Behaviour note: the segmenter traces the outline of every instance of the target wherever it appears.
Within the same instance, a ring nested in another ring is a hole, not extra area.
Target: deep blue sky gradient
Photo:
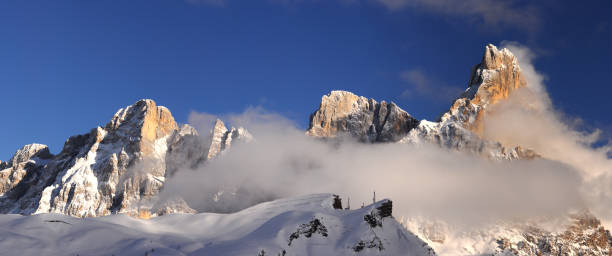
[[[402,97],[402,92],[412,86],[399,76],[403,70],[420,69],[432,82],[461,89],[465,88],[472,66],[479,62],[485,45],[506,40],[519,42],[537,52],[536,68],[548,77],[546,84],[556,107],[570,116],[583,118],[588,125],[598,127],[609,133],[612,129],[611,102],[612,38],[611,5],[609,1],[541,1],[535,6],[540,23],[532,29],[504,24],[484,24],[478,17],[444,13],[416,8],[389,9],[373,0],[350,4],[340,0],[312,1],[284,4],[266,0],[228,1],[222,6],[175,0],[80,1],[8,0],[0,3],[0,113],[2,117],[0,159],[7,160],[22,145],[35,142],[49,145],[56,154],[70,135],[85,133],[97,126],[103,126],[117,110],[142,98],[150,98],[170,109],[178,122],[185,123],[191,110],[215,114],[238,113],[250,106],[260,106],[286,116],[306,129],[309,114],[317,108],[322,95],[334,89],[342,89],[379,100],[393,101],[417,118],[433,119],[450,105],[450,100],[430,95]]]

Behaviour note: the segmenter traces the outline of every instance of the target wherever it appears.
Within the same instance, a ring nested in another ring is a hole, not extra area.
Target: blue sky
[[[0,83],[2,90],[0,109],[3,120],[0,159],[7,160],[22,145],[35,142],[49,145],[54,153],[59,152],[65,140],[71,135],[85,133],[97,126],[103,126],[119,108],[143,98],[150,98],[170,109],[178,122],[185,123],[191,111],[221,114],[242,112],[248,106],[259,106],[292,119],[301,127],[306,128],[309,114],[317,108],[322,95],[334,89],[342,89],[379,100],[393,101],[417,118],[433,119],[449,106],[453,93],[464,89],[472,66],[479,62],[485,45],[490,42],[498,45],[503,41],[514,41],[531,48],[538,56],[534,66],[547,77],[546,84],[556,107],[569,116],[582,118],[589,127],[598,127],[608,134],[612,130],[611,101],[612,21],[609,14],[612,9],[610,1],[519,1],[468,0],[464,1],[430,0],[166,0],[88,1],[6,0],[0,6]]]

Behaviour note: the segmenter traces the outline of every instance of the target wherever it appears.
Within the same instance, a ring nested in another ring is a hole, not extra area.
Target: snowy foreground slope
[[[77,218],[59,214],[41,214],[28,216],[14,215],[0,215],[0,254],[5,255],[179,255],[261,255],[263,250],[264,255],[436,255],[425,243],[402,227],[392,216],[382,217],[391,212],[383,210],[385,205],[391,206],[387,199],[357,210],[339,210],[332,207],[334,197],[330,194],[316,194],[263,203],[232,214],[215,214],[211,213],[167,215],[147,220],[130,217],[124,214],[93,218]]]

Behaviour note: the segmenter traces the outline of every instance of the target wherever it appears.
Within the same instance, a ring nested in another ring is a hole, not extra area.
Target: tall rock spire
[[[485,48],[482,61],[473,68],[467,89],[461,96],[454,101],[450,109],[441,117],[441,121],[451,121],[458,122],[465,128],[470,130],[478,135],[482,134],[482,121],[486,114],[485,109],[489,106],[507,98],[515,90],[525,87],[526,83],[521,73],[517,58],[506,48],[500,50],[492,44],[488,44]]]
[[[229,130],[225,125],[220,119],[216,119],[213,127],[211,131],[210,130],[211,142],[208,151],[207,159],[212,159],[220,153],[230,148],[233,141],[237,139],[240,140],[249,141],[252,139],[252,135],[248,131],[242,127],[237,128],[231,127]]]
[[[207,158],[210,159],[212,158],[222,151],[224,147],[224,143],[228,130],[225,125],[220,119],[216,119],[216,120],[213,127],[211,131],[211,144],[209,149]]]

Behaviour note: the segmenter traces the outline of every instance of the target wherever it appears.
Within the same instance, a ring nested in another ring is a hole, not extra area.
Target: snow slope
[[[59,214],[41,214],[29,216],[13,215],[0,215],[0,254],[5,255],[179,255],[258,255],[264,251],[265,255],[288,255],[436,255],[425,243],[402,227],[393,217],[381,217],[376,213],[381,205],[390,201],[384,200],[360,209],[352,210],[337,210],[332,207],[333,198],[331,194],[316,194],[263,203],[232,214],[216,214],[212,213],[167,215],[147,220],[134,218],[123,214],[92,218],[76,218]],[[372,227],[363,217],[371,213],[379,225]]]

